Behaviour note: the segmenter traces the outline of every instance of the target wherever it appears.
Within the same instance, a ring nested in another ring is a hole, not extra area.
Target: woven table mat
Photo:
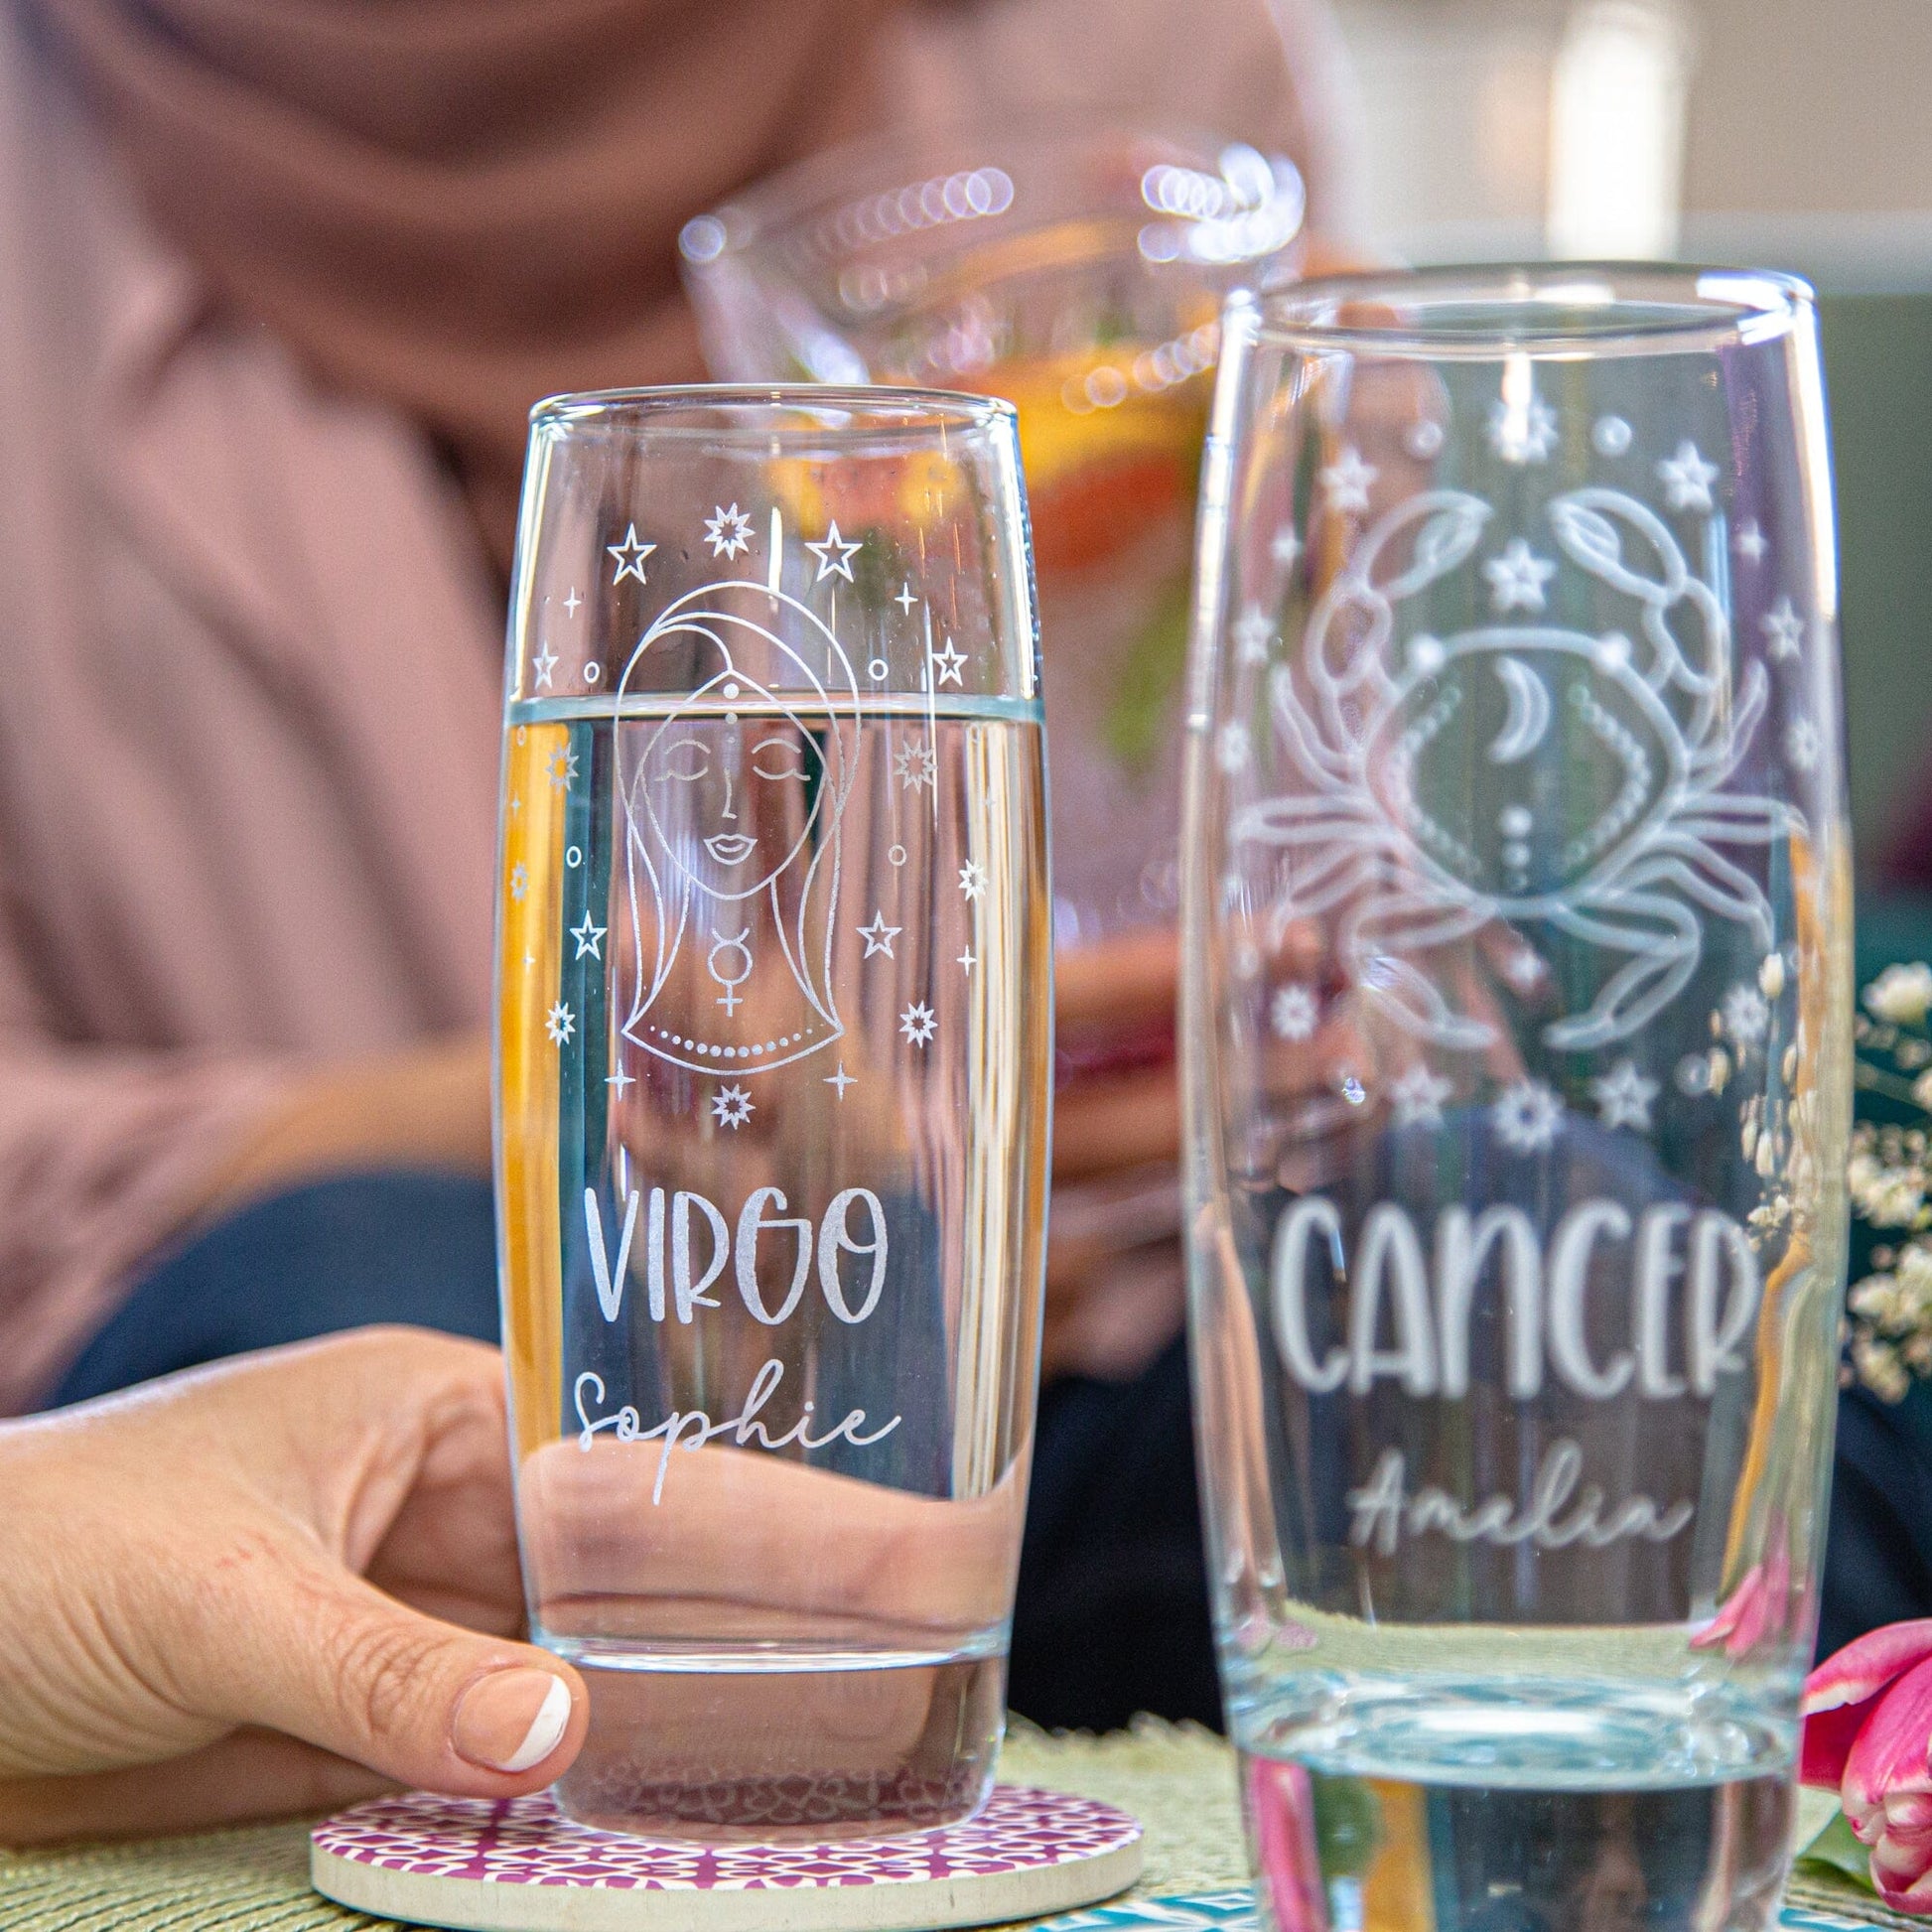
[[[314,1893],[308,1882],[308,1822],[294,1822],[117,1845],[0,1854],[0,1927],[6,1932],[386,1932],[393,1923],[340,1907]],[[1003,1754],[1000,1773],[1009,1782],[1043,1785],[1117,1804],[1142,1820],[1146,1833],[1146,1869],[1129,1898],[1221,1891],[1247,1883],[1231,1750],[1205,1730],[1143,1719],[1131,1729],[1101,1736],[1045,1734],[1017,1723]],[[1808,1863],[1792,1876],[1785,1906],[1904,1932],[1925,1932],[1926,1923],[1889,1912],[1869,1893]]]
[[[392,1923],[340,1907],[312,1892],[308,1880],[308,1822],[295,1822],[118,1845],[0,1853],[0,1925],[7,1932],[316,1932],[386,1928]],[[1133,1896],[1215,1889],[1246,1882],[1231,1755],[1223,1741],[1202,1729],[1142,1721],[1133,1729],[1102,1736],[1050,1736],[1017,1724],[1002,1756],[1001,1775],[1008,1782],[1042,1785],[1115,1803],[1144,1821],[1147,1866]]]

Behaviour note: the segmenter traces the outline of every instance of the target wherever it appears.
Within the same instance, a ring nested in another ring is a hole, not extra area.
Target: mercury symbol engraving
[[[714,932],[714,941],[707,959],[707,967],[711,976],[725,991],[716,1002],[730,1014],[735,1013],[740,1002],[736,989],[752,976],[753,962],[748,941],[752,930],[748,925],[735,935],[727,936]]]
[[[850,661],[831,628],[803,603],[765,584],[732,581],[693,590],[668,605],[644,634],[612,695],[617,717],[653,683],[651,652],[675,654],[688,697],[650,729],[620,732],[618,783],[625,824],[625,877],[632,984],[620,1031],[627,1040],[676,1065],[740,1078],[800,1059],[842,1039],[844,1033],[831,980],[840,883],[840,824],[850,790],[858,728],[857,684]]]

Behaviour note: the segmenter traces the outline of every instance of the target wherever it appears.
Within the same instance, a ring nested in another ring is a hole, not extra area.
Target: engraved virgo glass
[[[591,1738],[558,1792],[572,1816],[617,1828],[704,1838],[867,1835],[964,1817],[988,1791],[1003,1720],[1005,1656],[1031,1443],[1041,1280],[1050,1039],[1050,952],[1036,640],[1013,412],[1006,404],[906,390],[664,390],[553,400],[534,414],[512,596],[501,845],[497,1183],[518,1516],[533,1636],[583,1669],[592,1689]]]
[[[1771,275],[1565,266],[1320,283],[1231,305],[1206,464],[1190,718],[1185,1024],[1193,1336],[1222,1672],[1261,1888],[1284,1932],[1762,1927],[1774,1910],[1789,1840],[1798,1688],[1812,1642],[1833,1419],[1849,1080],[1849,882],[1824,408],[1810,291]]]

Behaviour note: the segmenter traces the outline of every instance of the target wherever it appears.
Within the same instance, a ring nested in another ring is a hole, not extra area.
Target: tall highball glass
[[[1797,1692],[1812,1642],[1833,1426],[1850,1076],[1849,880],[1828,462],[1813,300],[1801,283],[1766,274],[1569,265],[1314,283],[1231,305],[1206,461],[1190,706],[1184,1036],[1193,1341],[1220,1654],[1257,1873],[1283,1932],[1603,1932],[1619,1927],[1760,1928],[1772,1915],[1790,1839]]]
[[[591,1738],[559,1790],[571,1815],[604,1826],[702,1839],[855,1836],[941,1823],[973,1811],[992,1781],[1032,1432],[1042,1269],[1050,1035],[1050,930],[1036,636],[1013,411],[1006,404],[929,392],[818,388],[662,390],[557,399],[534,413],[512,596],[501,845],[497,1184],[518,1517],[533,1636],[581,1668],[592,1687]]]

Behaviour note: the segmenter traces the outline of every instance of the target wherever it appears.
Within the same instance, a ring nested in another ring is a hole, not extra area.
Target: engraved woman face
[[[729,664],[658,726],[640,761],[635,783],[659,849],[690,883],[715,897],[735,900],[759,891],[785,870],[805,846],[823,805],[826,773],[823,749],[784,702]]]

